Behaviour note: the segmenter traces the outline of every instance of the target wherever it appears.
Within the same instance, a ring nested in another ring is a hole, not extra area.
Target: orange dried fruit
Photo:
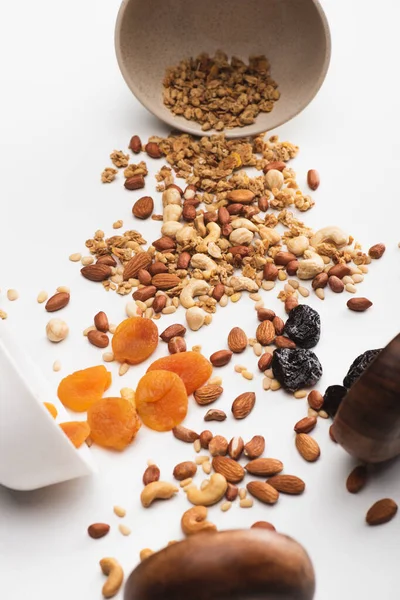
[[[139,364],[147,359],[155,350],[158,344],[158,329],[154,322],[150,319],[139,317],[131,317],[121,322],[117,328],[112,339],[112,348],[116,360],[122,363],[127,363],[131,365]]]
[[[56,419],[58,412],[54,404],[47,402],[42,403],[54,419]]]
[[[60,427],[64,432],[76,448],[80,447],[90,435],[90,428],[87,422],[83,421],[76,421],[74,422],[65,422],[60,424]]]
[[[133,440],[141,426],[134,404],[127,399],[118,397],[107,397],[99,400],[89,407],[87,416],[93,442],[101,446],[121,451],[125,449]]]
[[[182,422],[186,416],[188,407],[188,399],[185,386],[180,377],[172,371],[162,370],[153,370],[146,373],[140,380],[136,388],[135,399],[138,414],[145,425],[154,430],[161,431],[169,431]]]
[[[62,379],[59,385],[57,393],[60,400],[64,406],[76,412],[83,412],[87,410],[91,404],[99,399],[111,384],[111,373],[102,365],[98,366],[90,367],[73,373]]]
[[[155,370],[165,370],[174,372],[181,378],[186,388],[188,396],[204,384],[208,380],[212,373],[212,365],[204,356],[197,352],[187,351],[163,357],[157,360],[150,365],[147,372]]]

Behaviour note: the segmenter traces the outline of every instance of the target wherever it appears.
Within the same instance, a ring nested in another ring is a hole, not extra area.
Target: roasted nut
[[[255,392],[246,392],[241,394],[236,398],[232,404],[231,410],[233,415],[235,419],[243,419],[247,417],[250,413],[254,407],[256,399]]]
[[[274,281],[276,280],[278,276],[278,272],[279,272],[276,266],[272,263],[266,263],[264,266],[263,271],[263,275],[265,280],[270,281]]]
[[[256,333],[256,337],[258,342],[263,346],[267,346],[273,342],[275,338],[275,329],[272,321],[266,320],[260,323],[257,328]]]
[[[94,523],[88,527],[88,534],[91,538],[95,539],[99,539],[105,536],[109,532],[110,528],[111,527],[107,524],[103,523]]]
[[[263,308],[261,308],[257,310],[257,316],[259,321],[269,320],[272,321],[276,315],[274,311],[269,309]]]
[[[223,388],[221,386],[213,384],[209,384],[201,387],[194,391],[194,398],[199,405],[207,405],[213,402],[219,398],[223,392]]]
[[[137,277],[142,285],[147,286],[151,284],[151,279],[152,279],[151,275],[148,271],[144,269],[140,269],[137,275]]]
[[[290,295],[285,301],[285,310],[288,315],[290,311],[298,305],[298,300],[296,296],[292,295]]]
[[[146,485],[141,494],[141,502],[143,507],[147,508],[152,504],[154,500],[159,499],[170,499],[173,495],[179,491],[179,488],[168,482],[159,481],[155,481]]]
[[[265,352],[267,353],[262,354],[258,362],[258,367],[261,372],[263,372],[270,368],[272,361],[273,357],[271,353]]]
[[[175,438],[179,439],[181,441],[188,443],[192,443],[199,438],[199,434],[181,425],[180,425],[173,428],[172,432]]]
[[[179,324],[173,324],[168,327],[160,334],[160,338],[165,342],[169,342],[173,337],[177,337],[178,336],[182,337],[186,334],[186,329],[183,325]]]
[[[201,432],[199,437],[200,441],[201,447],[205,449],[208,449],[210,441],[212,440],[213,436],[212,432],[208,430],[205,430]]]
[[[173,475],[177,480],[182,481],[195,475],[197,471],[197,466],[194,462],[190,461],[186,461],[180,463],[176,465],[173,471]]]
[[[341,293],[344,291],[344,287],[345,287],[342,281],[338,277],[333,275],[334,276],[330,276],[328,280],[328,284],[331,290],[335,293]]]
[[[153,199],[149,196],[143,196],[137,200],[134,204],[132,208],[132,212],[135,217],[144,220],[150,217],[154,209],[154,203]]]
[[[372,302],[366,298],[362,297],[358,297],[360,298],[351,298],[347,303],[347,307],[351,310],[357,312],[363,312],[365,311],[372,306]]]
[[[153,158],[157,159],[162,157],[162,152],[158,144],[154,142],[148,142],[145,147],[145,150],[148,155],[152,158]]]
[[[274,342],[278,349],[279,348],[296,348],[296,346],[295,342],[284,336],[276,336]]]
[[[129,145],[129,149],[130,149],[136,154],[140,153],[142,148],[141,140],[139,136],[138,135],[134,135],[131,139]]]
[[[177,268],[186,270],[190,264],[191,256],[188,252],[183,252],[179,254],[179,255],[177,263]]]
[[[386,249],[385,245],[383,243],[379,243],[374,245],[369,249],[368,253],[371,258],[376,259],[380,259],[383,255]]]
[[[144,178],[142,174],[138,174],[126,179],[124,185],[124,187],[128,190],[134,190],[143,188],[145,186],[145,182]]]
[[[156,295],[153,302],[151,307],[156,314],[161,312],[166,306],[167,298],[165,295]]]
[[[290,261],[286,266],[286,271],[289,276],[293,276],[297,274],[299,263],[297,260],[292,260],[294,261]]]
[[[221,410],[215,409],[209,409],[205,415],[203,420],[207,422],[212,421],[216,421],[220,422],[226,420],[227,416],[225,412]]]
[[[245,475],[245,471],[241,465],[235,460],[229,457],[223,456],[215,456],[212,461],[212,465],[215,472],[223,475],[228,482],[233,483],[238,483],[243,480]]]
[[[229,363],[232,357],[232,351],[228,350],[222,350],[215,352],[211,355],[209,359],[211,363],[214,367],[220,367],[224,366]]]
[[[309,393],[308,398],[308,403],[311,408],[317,411],[318,411],[322,408],[324,401],[322,394],[318,391],[317,390],[313,390]]]
[[[278,335],[282,335],[282,334],[284,330],[284,325],[285,325],[283,321],[280,317],[276,316],[275,316],[272,321],[273,324],[275,329],[275,333]]]
[[[145,486],[152,482],[159,481],[160,475],[160,470],[157,466],[153,464],[148,466],[145,471],[142,479]]]
[[[314,169],[312,169],[308,171],[307,178],[307,182],[310,189],[314,191],[317,190],[320,184],[320,179],[319,172]]]
[[[245,444],[244,449],[244,453],[247,457],[251,459],[255,459],[259,457],[264,452],[265,448],[265,440],[263,436],[259,435],[255,435],[250,441]]]
[[[228,335],[228,346],[232,352],[236,353],[240,353],[244,351],[247,346],[248,341],[245,333],[242,329],[238,327],[234,327]]]
[[[224,476],[218,473],[212,474],[208,484],[201,490],[191,485],[187,491],[187,497],[188,501],[195,505],[209,506],[217,503],[225,494],[227,487],[227,482]]]
[[[216,526],[212,523],[206,520],[208,511],[205,506],[195,506],[184,513],[181,519],[181,525],[183,533],[188,536],[193,535],[200,532],[213,532],[217,531]]]
[[[101,332],[105,333],[109,331],[109,324],[107,316],[102,310],[95,315],[94,320],[94,324],[97,330]]]
[[[219,302],[224,294],[225,292],[225,287],[223,284],[219,283],[214,288],[212,293],[212,297]]]
[[[150,286],[145,286],[136,290],[132,295],[133,300],[138,300],[144,302],[155,295],[157,291],[156,287],[152,285],[148,285]]]
[[[106,348],[109,344],[109,340],[108,336],[100,331],[96,330],[93,330],[88,332],[87,337],[89,342],[93,345],[99,348]]]
[[[100,560],[100,566],[103,574],[107,576],[107,580],[103,586],[102,591],[104,598],[110,598],[116,595],[120,589],[122,585],[124,577],[124,573],[121,566],[116,559],[107,557]]]
[[[172,354],[183,352],[185,352],[187,348],[186,343],[183,337],[178,336],[174,336],[176,337],[171,338],[168,343],[168,351]]]
[[[208,446],[209,453],[213,456],[226,456],[228,449],[228,442],[225,437],[220,435],[216,435],[218,436],[213,437]]]
[[[235,460],[239,460],[242,454],[244,447],[244,443],[243,439],[239,436],[236,436],[231,439],[228,446],[228,452],[230,457]]]
[[[237,498],[239,491],[238,487],[232,483],[228,483],[228,486],[225,494],[225,498],[229,501],[232,502]]]
[[[279,252],[275,255],[274,260],[276,265],[285,266],[292,261],[296,261],[296,255],[290,252]]]
[[[327,273],[322,272],[315,277],[314,278],[312,282],[312,287],[315,291],[317,289],[326,287],[329,277]]]

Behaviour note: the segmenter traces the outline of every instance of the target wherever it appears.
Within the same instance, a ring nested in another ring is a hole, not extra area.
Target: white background
[[[0,25],[1,86],[0,139],[1,154],[0,227],[0,307],[6,310],[18,338],[56,388],[60,378],[73,370],[101,362],[101,352],[89,345],[81,333],[99,310],[106,310],[112,323],[123,319],[125,299],[80,278],[79,266],[68,261],[69,253],[85,250],[84,242],[98,227],[112,235],[112,222],[123,218],[126,228],[140,227],[149,241],[159,236],[157,222],[134,223],[130,208],[141,192],[125,192],[121,179],[110,186],[101,185],[98,179],[112,149],[126,149],[130,136],[137,132],[145,141],[149,135],[168,131],[135,101],[120,76],[114,55],[112,34],[119,1],[94,0],[62,2],[23,0],[3,3]],[[322,180],[314,209],[304,216],[308,224],[317,228],[330,224],[341,225],[367,247],[382,240],[388,246],[384,259],[371,265],[370,274],[358,290],[375,304],[366,314],[351,314],[344,305],[348,297],[329,294],[324,304],[313,296],[309,302],[320,310],[324,333],[316,351],[325,368],[319,389],[340,381],[352,360],[363,350],[384,345],[399,331],[399,200],[398,167],[400,156],[398,100],[398,72],[400,4],[393,0],[341,2],[326,0],[325,6],[332,30],[333,56],[328,78],[317,98],[299,117],[279,130],[280,137],[301,145],[301,152],[293,165],[303,186],[308,168],[318,168]],[[100,469],[98,476],[30,493],[19,493],[0,488],[0,520],[1,596],[10,600],[22,600],[29,592],[35,600],[98,600],[103,579],[97,561],[105,555],[117,556],[128,573],[138,562],[138,553],[142,547],[161,548],[171,539],[180,539],[180,516],[188,506],[183,495],[145,511],[140,506],[141,476],[149,457],[158,462],[164,478],[169,480],[175,463],[192,458],[192,449],[166,435],[142,429],[135,443],[121,455],[92,448]],[[248,437],[261,432],[267,439],[267,455],[282,459],[288,472],[302,476],[308,485],[302,497],[282,497],[276,507],[266,507],[256,502],[252,511],[235,507],[225,515],[215,506],[209,516],[222,529],[248,525],[264,518],[305,545],[314,563],[317,577],[317,600],[397,598],[399,518],[375,530],[364,525],[365,512],[376,499],[389,496],[400,502],[400,464],[395,462],[377,474],[357,497],[345,492],[345,478],[355,462],[328,439],[329,422],[320,420],[314,434],[323,452],[317,464],[306,464],[295,451],[292,425],[306,413],[306,402],[281,393],[263,393],[259,374],[250,384],[233,372],[232,364],[221,371],[226,389],[218,407],[228,410],[235,394],[252,388],[257,394],[257,406],[247,421],[212,424],[214,433]],[[228,329],[239,323],[253,336],[257,322],[251,300],[219,310],[211,326],[187,337],[188,345],[201,342],[205,356],[225,346]],[[67,341],[55,347],[43,335],[48,316],[35,299],[39,289],[51,291],[62,284],[71,286],[71,304],[62,312],[72,331]],[[113,529],[107,537],[96,542],[87,537],[86,528],[92,521],[108,521]],[[123,380],[114,371],[113,394],[126,385],[135,386],[147,363],[132,370]],[[119,534],[113,504],[127,507],[126,523],[133,529],[128,539]],[[203,411],[191,403],[187,426],[201,430]],[[161,164],[151,161],[146,193],[153,193],[160,213],[160,195],[154,192],[152,174]],[[256,360],[250,349],[237,361],[256,371]],[[283,314],[275,292],[265,293],[266,305]],[[5,289],[17,287],[22,298],[14,303],[7,302]],[[161,327],[183,319],[183,315],[162,318]],[[52,373],[53,360],[61,359],[62,373]],[[166,351],[159,346],[157,357]]]

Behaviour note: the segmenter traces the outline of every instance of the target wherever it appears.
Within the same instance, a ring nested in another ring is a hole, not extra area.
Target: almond
[[[272,322],[274,326],[276,335],[282,335],[284,330],[284,326],[285,326],[284,322],[280,317],[276,316],[275,316],[272,321]]]
[[[335,293],[342,293],[344,290],[344,284],[341,279],[334,275],[330,275],[328,280],[328,284],[331,290]]]
[[[88,527],[88,534],[91,538],[95,539],[99,539],[103,537],[108,533],[110,529],[110,525],[103,523],[94,523]]]
[[[231,408],[234,418],[239,419],[243,419],[247,417],[250,413],[255,405],[256,397],[254,392],[246,392],[239,395],[234,401]]]
[[[235,203],[248,204],[252,202],[255,198],[255,194],[251,190],[243,189],[239,189],[235,190],[227,192],[226,199],[230,202]]]
[[[257,328],[256,333],[256,337],[258,342],[263,346],[267,346],[273,342],[276,334],[274,326],[272,321],[266,320],[260,323]]]
[[[267,477],[275,475],[279,473],[283,470],[283,463],[277,459],[269,458],[258,458],[251,461],[245,465],[245,468],[248,473],[258,476]]]
[[[300,454],[306,461],[310,462],[314,462],[319,458],[320,454],[320,448],[317,442],[311,437],[305,433],[298,433],[295,440],[296,447]]]
[[[142,481],[145,486],[152,482],[159,481],[160,475],[160,469],[154,464],[147,467],[143,475]]]
[[[263,353],[258,362],[258,367],[261,372],[263,372],[270,368],[272,362],[272,358],[273,358],[272,354],[268,352],[264,353],[264,355]]]
[[[156,296],[152,305],[153,310],[156,314],[161,312],[165,307],[166,306],[167,298],[165,295],[160,295]],[[186,343],[185,345],[185,350],[186,348]]]
[[[296,256],[293,254],[289,252],[285,252],[281,251],[276,254],[274,258],[274,261],[276,265],[285,266],[292,261],[293,261],[297,260]]]
[[[383,243],[379,243],[374,245],[369,249],[369,256],[374,259],[380,259],[383,255],[386,249],[385,245]]]
[[[104,281],[110,277],[112,273],[111,267],[105,264],[96,262],[96,264],[89,265],[82,268],[81,273],[85,278],[91,281],[98,282]]]
[[[142,174],[138,174],[126,179],[124,185],[124,187],[128,190],[134,190],[143,188],[145,186],[145,182],[144,177]]]
[[[351,310],[357,312],[363,312],[365,311],[372,306],[372,302],[366,298],[364,297],[359,297],[355,298],[351,298],[347,303],[347,307]]]
[[[168,327],[160,334],[160,338],[165,342],[169,342],[173,337],[181,336],[182,337],[186,334],[186,329],[183,325],[179,324],[173,324]]]
[[[174,183],[172,183],[168,185],[167,184],[166,189],[170,189],[172,188],[177,190],[182,197],[184,194],[184,193],[181,187]]]
[[[258,201],[258,207],[261,212],[265,212],[268,210],[269,206],[269,201],[267,197],[266,196],[262,196]]]
[[[224,456],[215,456],[212,461],[212,466],[215,472],[219,473],[224,476],[227,481],[231,483],[238,483],[244,479],[245,472],[242,466],[237,462],[231,458]]]
[[[224,294],[225,294],[225,287],[223,284],[219,283],[214,288],[212,293],[212,297],[219,302]]]
[[[173,428],[172,432],[175,438],[179,439],[181,441],[188,443],[192,443],[199,438],[199,435],[193,431],[181,425],[180,425]]]
[[[244,208],[243,204],[237,203],[232,203],[226,207],[229,214],[232,215],[236,215],[240,214],[243,210]]]
[[[176,244],[175,242],[171,237],[167,236],[164,236],[154,241],[152,245],[159,251],[163,251],[172,250],[176,248]]]
[[[230,332],[228,336],[228,346],[231,351],[235,353],[240,353],[244,351],[247,346],[248,341],[247,337],[245,333],[242,329],[238,327],[234,327]]]
[[[258,521],[251,525],[251,528],[258,528],[265,529],[273,531],[276,531],[276,529],[274,525],[268,522],[264,521]]]
[[[137,277],[142,285],[150,285],[151,283],[151,276],[149,272],[145,269],[140,269],[137,275]]]
[[[205,430],[199,435],[201,447],[205,449],[208,449],[209,444],[213,437],[213,436],[212,432],[208,430]]]
[[[231,439],[229,443],[228,449],[228,453],[230,457],[234,460],[239,460],[242,454],[244,447],[244,443],[243,439],[239,436],[236,436]]]
[[[136,154],[140,153],[142,148],[142,145],[140,137],[138,135],[134,135],[131,139],[129,145],[129,149],[130,149]]]
[[[106,348],[109,344],[109,339],[107,335],[97,330],[93,330],[88,332],[87,337],[90,343],[95,346],[99,348]]]
[[[209,359],[211,363],[214,367],[220,367],[224,366],[229,363],[232,357],[232,351],[228,350],[222,350],[215,352],[211,355]]]
[[[278,276],[278,272],[279,272],[276,266],[272,263],[266,263],[264,266],[263,271],[264,279],[268,281],[274,281],[276,280]]]
[[[294,495],[302,494],[305,488],[305,484],[303,480],[296,476],[292,475],[276,475],[271,478],[266,482],[273,487],[279,492]]]
[[[346,482],[346,487],[349,492],[353,494],[357,493],[366,485],[367,479],[368,474],[367,469],[364,465],[359,465],[354,468],[349,475]]]
[[[144,196],[137,200],[134,204],[132,208],[132,212],[134,216],[140,219],[146,219],[150,217],[154,209],[154,202],[152,198],[148,196]]]
[[[232,502],[237,498],[239,491],[238,487],[228,482],[228,486],[225,495],[226,500]]]
[[[221,456],[226,456],[228,449],[228,442],[225,437],[221,436],[222,435],[218,435],[213,437],[209,444],[208,449],[210,453],[213,457],[218,455]]]
[[[99,257],[96,262],[96,264],[104,264],[112,267],[116,267],[117,265],[117,263],[115,259],[110,255],[105,255],[100,257]]]
[[[230,221],[230,215],[226,207],[222,206],[218,209],[218,220],[221,225],[224,225],[229,223]]]
[[[187,347],[184,338],[179,336],[174,336],[176,337],[171,338],[168,343],[168,351],[172,354],[183,352],[186,352]],[[153,309],[154,307],[154,302],[153,304]]]
[[[94,320],[94,324],[97,330],[104,333],[108,332],[109,328],[109,324],[107,316],[102,310],[95,315]]]
[[[173,475],[176,480],[182,481],[195,475],[197,471],[197,466],[194,462],[190,461],[186,461],[180,463],[176,465],[173,471]]]
[[[162,273],[168,273],[168,269],[167,265],[160,261],[155,261],[148,267],[148,271],[151,276]]]
[[[156,142],[148,142],[145,147],[145,150],[148,155],[152,158],[157,159],[162,157],[162,152],[159,146]]]
[[[157,287],[149,285],[151,286],[145,286],[141,288],[140,288],[133,293],[132,296],[134,300],[139,300],[143,302],[144,302],[155,295],[157,291]]]
[[[265,440],[263,436],[259,435],[255,435],[249,442],[245,444],[244,449],[244,453],[247,457],[251,459],[255,459],[261,456],[265,449]]]
[[[276,315],[274,311],[269,309],[263,308],[261,308],[257,310],[257,316],[259,321],[269,320],[272,321]]]
[[[314,277],[314,278],[312,282],[312,288],[315,290],[321,288],[325,288],[328,282],[329,277],[327,273],[321,273]]]
[[[282,172],[286,167],[286,163],[282,161],[274,161],[269,163],[264,167],[263,172],[266,173],[271,170],[277,170]]]
[[[176,275],[172,273],[160,273],[152,276],[152,283],[157,289],[166,290],[170,289],[177,286],[181,283],[181,279]]]
[[[213,402],[219,398],[223,392],[223,388],[218,385],[210,384],[212,385],[206,385],[199,388],[194,392],[194,398],[199,405],[207,405]]]
[[[267,483],[259,481],[251,481],[246,486],[249,493],[257,499],[262,502],[266,504],[275,504],[279,497],[279,493],[277,490]]]
[[[66,292],[59,292],[54,295],[46,301],[45,310],[48,312],[54,312],[59,310],[65,307],[69,302],[70,298],[70,294]]]
[[[297,422],[294,427],[294,431],[297,433],[308,433],[314,429],[317,423],[317,419],[314,415],[313,417],[305,417]]]
[[[322,408],[324,401],[322,394],[318,391],[316,390],[312,390],[308,395],[308,403],[311,408],[317,411],[318,411]]]
[[[147,269],[151,263],[152,260],[150,255],[146,252],[140,252],[135,255],[125,264],[124,268],[123,277],[125,281],[131,278],[135,278],[138,274],[141,269]]]
[[[327,274],[329,276],[327,277],[335,276],[341,279],[346,276],[351,274],[351,270],[347,265],[339,263],[330,268]]]
[[[183,252],[179,254],[177,264],[177,268],[186,270],[190,264],[191,256],[188,252]]]
[[[274,342],[277,348],[292,348],[290,349],[296,348],[296,346],[295,342],[284,336],[276,336]]]
[[[209,409],[205,415],[203,420],[207,422],[212,421],[216,421],[221,422],[225,420],[226,420],[227,416],[225,412],[221,410],[215,409]]]
[[[371,507],[368,511],[366,517],[366,522],[371,526],[383,524],[389,521],[396,515],[398,508],[397,504],[391,499],[386,498],[378,501],[374,504]]]
[[[307,182],[310,189],[314,191],[317,190],[320,184],[320,179],[319,172],[314,169],[312,169],[308,171],[307,178]]]

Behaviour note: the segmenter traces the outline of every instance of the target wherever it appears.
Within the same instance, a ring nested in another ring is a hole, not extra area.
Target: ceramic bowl
[[[198,123],[174,115],[162,102],[162,81],[167,67],[177,64],[181,60],[207,51],[212,56],[218,49],[247,61],[250,55],[265,54],[271,62],[271,74],[278,84],[281,97],[270,113],[260,113],[253,124],[243,127],[224,130],[228,137],[240,137],[270,130],[290,120],[305,108],[315,96],[323,82],[329,65],[331,48],[329,26],[318,0],[123,0],[116,23],[115,44],[118,63],[125,81],[135,96],[148,110],[175,129],[198,135],[212,135],[214,130],[204,133]]]

